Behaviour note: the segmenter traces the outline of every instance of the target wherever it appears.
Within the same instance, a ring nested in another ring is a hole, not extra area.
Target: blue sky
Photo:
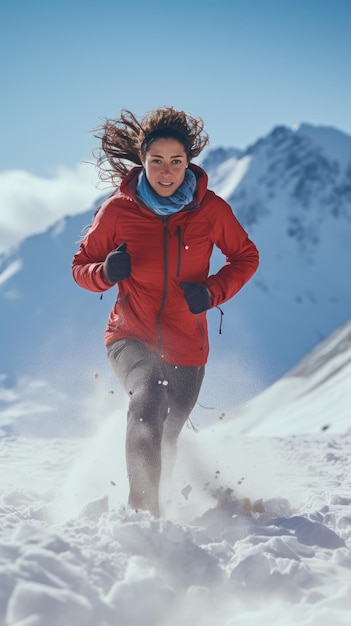
[[[41,176],[51,176],[59,165],[73,166],[90,157],[97,143],[90,131],[107,117],[117,117],[121,108],[129,108],[139,115],[164,104],[172,105],[204,118],[212,146],[223,145],[244,148],[279,124],[292,125],[302,122],[335,126],[351,134],[351,86],[349,65],[351,57],[351,2],[347,0],[234,0],[211,2],[181,0],[177,2],[97,0],[63,0],[56,4],[41,0],[3,0],[0,8],[1,102],[0,132],[1,136],[0,170],[24,169]]]

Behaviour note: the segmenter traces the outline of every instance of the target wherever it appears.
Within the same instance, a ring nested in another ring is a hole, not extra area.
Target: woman
[[[155,515],[159,515],[159,490],[161,467],[174,461],[177,439],[198,398],[209,350],[206,311],[221,304],[236,294],[257,270],[258,252],[226,202],[207,188],[207,176],[204,170],[191,162],[209,141],[202,120],[170,107],[163,107],[148,114],[139,122],[130,111],[122,110],[120,119],[108,121],[99,128],[101,143],[97,164],[101,180],[109,180],[117,186],[114,192],[101,206],[73,261],[73,277],[80,286],[91,291],[102,292],[118,284],[117,300],[110,314],[105,336],[108,357],[114,371],[129,396],[126,441],[126,459],[130,490],[129,503],[131,508],[148,510]],[[218,247],[226,258],[226,263],[216,275],[209,275],[209,262],[214,244]],[[128,169],[126,161],[137,166]]]

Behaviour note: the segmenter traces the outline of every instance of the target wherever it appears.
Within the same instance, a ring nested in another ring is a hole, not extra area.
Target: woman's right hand
[[[104,275],[109,282],[113,284],[123,280],[129,277],[131,273],[131,260],[130,255],[127,251],[127,244],[123,243],[116,249],[109,253],[104,262],[103,267]]]

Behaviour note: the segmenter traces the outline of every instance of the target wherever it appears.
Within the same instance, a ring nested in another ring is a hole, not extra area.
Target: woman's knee
[[[130,418],[148,423],[163,423],[167,416],[168,412],[168,403],[167,394],[164,388],[155,381],[151,380],[136,386],[133,391],[130,392],[129,407],[128,414]]]

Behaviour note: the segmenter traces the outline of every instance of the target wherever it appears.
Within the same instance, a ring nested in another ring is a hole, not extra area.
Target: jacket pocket
[[[126,320],[126,313],[130,297],[130,293],[128,292],[122,296],[117,297],[115,305],[113,311],[113,318],[110,325],[112,329],[116,330],[125,324]]]
[[[200,280],[207,274],[213,247],[212,236],[207,222],[194,221],[186,224],[182,232],[177,232],[178,238],[178,249],[177,278],[181,278],[184,280]]]

